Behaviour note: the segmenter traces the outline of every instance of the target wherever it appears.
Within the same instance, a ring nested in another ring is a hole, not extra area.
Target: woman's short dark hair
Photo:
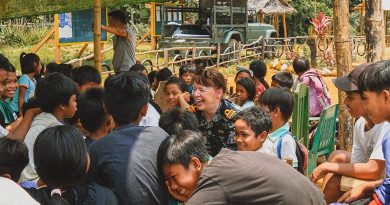
[[[265,131],[268,132],[271,130],[272,126],[272,121],[269,112],[261,108],[257,107],[252,107],[241,111],[236,115],[235,120],[239,120],[240,119],[242,120],[258,135]]]
[[[159,126],[170,135],[175,135],[179,133],[180,131],[185,130],[191,130],[196,131],[198,128],[198,122],[196,116],[192,113],[186,110],[183,110],[179,108],[172,108],[174,109],[170,109],[161,115],[159,122]]]
[[[301,73],[305,72],[310,69],[310,64],[309,60],[304,57],[296,57],[293,61],[293,68],[296,74],[297,73]]]
[[[83,93],[78,96],[77,101],[77,111],[82,125],[88,132],[93,133],[103,126],[107,119],[107,114],[104,108],[104,92],[102,88],[92,88],[87,90]]]
[[[33,53],[29,53],[27,54],[24,52],[22,52],[20,56],[20,60],[21,70],[23,74],[25,74],[34,73],[36,70],[35,63],[37,66],[40,62],[40,60],[39,56]]]
[[[121,10],[115,10],[110,12],[109,11],[108,16],[113,18],[119,21],[120,23],[125,24],[127,23],[127,16],[125,12]]]
[[[0,176],[4,174],[10,174],[13,181],[18,182],[21,174],[23,170],[27,165],[29,161],[28,149],[24,142],[19,141],[10,139],[6,137],[2,137],[4,138],[0,138]]]
[[[183,64],[185,65],[181,65],[179,69],[179,77],[182,77],[184,74],[189,73],[195,73],[196,70],[192,65],[188,64]]]
[[[73,80],[60,73],[55,72],[49,75],[38,82],[36,88],[36,92],[35,92],[39,106],[43,112],[53,113],[56,107],[62,104],[67,106],[71,97],[77,93],[77,86]]]
[[[389,90],[390,88],[390,60],[383,60],[385,61],[380,61],[372,64],[365,69],[359,77],[358,80],[358,88],[360,92],[367,91],[371,91],[379,93],[383,90]]]
[[[168,68],[164,68],[162,69],[158,71],[157,71],[156,75],[156,79],[160,82],[161,81],[165,81],[169,79],[172,75],[172,73],[170,69]]]
[[[294,107],[295,102],[294,101],[294,97],[290,90],[286,88],[285,88],[273,87],[275,88],[270,88],[263,92],[260,97],[259,100],[260,105],[263,105],[267,107],[270,111],[274,111],[277,108],[279,108],[282,114],[285,121],[289,121],[288,120],[292,114]]]
[[[187,169],[189,166],[192,157],[196,157],[203,163],[208,161],[209,157],[205,144],[206,140],[200,133],[193,131],[187,130],[183,130],[176,135],[172,135],[166,138],[161,144],[158,151],[157,156],[157,163],[158,169],[160,176],[163,176],[163,172],[162,169],[164,165],[170,165],[179,164],[183,166]]]
[[[243,78],[239,79],[236,83],[238,85],[240,85],[244,87],[248,93],[248,100],[252,100],[253,101],[255,97],[256,93],[256,88],[255,84],[253,80],[249,78]]]
[[[267,73],[267,68],[266,64],[262,61],[258,60],[255,60],[250,63],[249,68],[253,73],[253,76],[259,80],[266,88],[269,88],[269,86],[267,82],[264,79]]]
[[[179,78],[175,76],[173,76],[169,78],[166,83],[165,88],[166,89],[168,84],[173,84],[177,85],[179,89],[183,92],[188,92],[188,87],[186,83],[182,80]]]
[[[141,76],[143,74],[136,72],[121,72],[121,73],[114,75],[108,77],[105,82],[104,87],[104,102],[108,113],[112,115],[115,122],[119,125],[123,125],[131,123],[136,121],[138,117],[142,107],[148,103],[150,95],[150,90],[149,86]]]
[[[65,125],[61,125],[48,128],[41,132],[36,139],[33,150],[34,156],[34,161],[36,166],[36,170],[39,176],[46,184],[50,188],[59,188],[59,189],[72,187],[83,183],[87,173],[88,152],[86,144],[80,131],[76,127]]]
[[[223,92],[227,91],[226,90],[226,80],[223,75],[222,73],[215,69],[206,69],[199,75],[195,75],[194,80],[194,82],[203,86],[210,87],[214,87],[219,89],[223,89]]]
[[[291,73],[286,71],[281,71],[272,76],[272,81],[275,81],[280,87],[284,87],[290,89],[291,89],[294,83],[293,81],[293,77]]]

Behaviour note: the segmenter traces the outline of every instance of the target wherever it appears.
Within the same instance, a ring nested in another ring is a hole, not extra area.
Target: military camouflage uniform
[[[206,146],[210,155],[214,157],[214,156],[218,154],[221,148],[228,148],[233,150],[237,150],[237,147],[234,141],[234,118],[236,114],[239,110],[239,108],[231,102],[227,100],[223,99],[218,107],[217,111],[214,115],[212,120],[209,123],[205,118],[202,111],[198,110],[195,104],[189,107],[188,110],[196,115],[199,125],[199,129],[202,134],[207,137],[207,141]]]

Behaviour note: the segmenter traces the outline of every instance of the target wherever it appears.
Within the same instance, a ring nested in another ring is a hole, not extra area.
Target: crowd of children
[[[390,158],[387,144],[390,136],[390,62],[386,61],[358,66],[347,76],[334,79],[335,86],[347,94],[344,103],[351,115],[357,119],[354,127],[352,152],[338,150],[331,154],[328,161],[318,166],[308,178],[304,176],[304,159],[299,142],[290,132],[290,120],[295,104],[292,92],[294,81],[292,74],[284,71],[275,73],[269,86],[264,78],[267,72],[267,66],[260,60],[253,61],[248,69],[242,68],[235,75],[236,92],[227,99],[226,92],[227,82],[222,73],[214,69],[206,69],[203,61],[195,60],[192,64],[182,65],[177,76],[167,68],[147,73],[147,69],[141,64],[135,64],[125,71],[109,76],[101,87],[102,78],[93,66],[83,66],[71,69],[69,65],[52,63],[44,68],[38,55],[22,53],[20,60],[22,75],[18,80],[15,68],[4,55],[0,55],[0,204],[200,204],[321,204],[337,202],[353,203],[390,204],[389,180]],[[306,84],[310,91],[310,116],[319,116],[324,108],[331,104],[325,82],[317,70],[311,69],[307,59],[298,56],[292,64],[299,81]],[[340,182],[343,177],[372,180],[344,194],[340,189]],[[313,184],[324,177],[322,191]]]

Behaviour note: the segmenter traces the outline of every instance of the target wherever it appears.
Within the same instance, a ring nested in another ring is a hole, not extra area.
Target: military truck
[[[221,44],[221,54],[228,49],[234,50],[238,46],[238,42],[248,44],[256,41],[261,37],[276,37],[276,29],[271,25],[262,23],[258,23],[256,11],[248,11],[247,0],[199,0],[198,7],[162,6],[163,21],[161,35],[161,40],[159,43],[159,49],[181,47],[207,47]],[[189,16],[197,16],[194,23],[182,18],[185,12]],[[212,54],[212,51],[199,50],[195,55],[198,56]],[[183,56],[189,54],[182,53],[186,51],[175,50],[175,54]]]

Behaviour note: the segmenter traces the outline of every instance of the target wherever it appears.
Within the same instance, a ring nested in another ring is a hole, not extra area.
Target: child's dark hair
[[[20,56],[20,60],[21,70],[23,74],[27,74],[36,72],[36,65],[40,64],[40,60],[39,56],[33,53],[29,53],[27,54],[24,52],[22,52]]]
[[[104,108],[104,93],[103,89],[99,88],[92,88],[87,90],[83,93],[78,96],[77,101],[77,105],[78,109],[77,110],[79,115],[80,121],[83,126],[88,132],[92,133],[96,132],[99,128],[103,126],[107,119],[107,114]]]
[[[390,60],[383,60],[385,61],[380,61],[372,64],[365,69],[359,77],[358,80],[358,88],[361,93],[364,91],[372,91],[378,93],[384,90],[390,90]]]
[[[184,166],[184,168],[188,169],[192,157],[197,157],[203,164],[209,160],[209,155],[206,148],[204,136],[197,132],[188,130],[183,130],[176,135],[172,135],[166,138],[161,144],[158,151],[157,156],[157,164],[158,170],[160,177],[163,177],[163,169],[162,169],[164,165],[171,165],[178,164]]]
[[[295,73],[299,74],[297,73],[303,73],[310,69],[310,64],[309,60],[304,57],[296,57],[293,62],[293,68],[295,72]]]
[[[52,73],[37,83],[35,94],[37,98],[38,103],[43,112],[53,113],[56,108],[60,105],[68,105],[71,96],[76,94],[77,88],[75,82],[71,79],[60,73]]]
[[[192,65],[188,64],[183,64],[185,65],[181,65],[179,69],[179,77],[182,77],[184,74],[189,73],[195,73],[196,70]]]
[[[158,71],[157,70],[156,77],[159,82],[161,81],[165,81],[169,79],[172,75],[172,73],[170,69],[168,68],[164,68],[162,69]]]
[[[101,77],[99,71],[95,68],[93,66],[85,65],[86,66],[81,66],[76,68],[72,70],[72,76],[74,81],[80,86],[81,86],[87,83],[91,82],[95,83],[99,85],[101,84]]]
[[[249,76],[253,77],[253,72],[251,70],[245,69],[242,69],[238,70],[235,76],[234,81],[237,81],[237,78],[240,73],[244,72],[248,74]]]
[[[272,76],[272,81],[275,81],[280,87],[284,87],[290,89],[292,88],[294,82],[293,81],[293,77],[290,72],[284,71],[280,71],[282,72],[277,72],[276,74]]]
[[[123,24],[126,24],[127,22],[127,16],[125,12],[121,10],[115,10],[110,12],[109,11],[108,16],[113,18],[117,20]]]
[[[192,64],[195,65],[195,73],[198,74],[202,74],[202,72],[206,69],[206,65],[204,61],[201,59],[196,59],[192,61]]]
[[[256,88],[255,84],[253,80],[249,78],[243,78],[239,79],[236,83],[238,85],[239,85],[243,86],[246,90],[248,94],[248,100],[252,100],[253,101],[255,97],[256,93]]]
[[[72,65],[68,64],[59,64],[58,66],[57,64],[56,72],[60,73],[70,78],[72,78]]]
[[[0,138],[0,176],[5,174],[9,174],[10,175],[12,180],[16,182],[19,180],[21,173],[23,170],[27,165],[29,161],[28,149],[27,147],[23,142],[10,139],[6,137],[2,137],[4,138]]]
[[[132,65],[129,70],[130,71],[140,72],[142,73],[143,71],[147,71],[146,67],[142,64],[138,63],[137,63],[133,65]]]
[[[272,126],[272,122],[270,114],[265,110],[261,108],[257,107],[252,107],[241,111],[236,115],[235,120],[239,120],[240,119],[243,121],[258,135],[265,131],[268,132],[271,130]]]
[[[51,189],[63,189],[79,185],[79,184],[83,183],[87,173],[88,151],[81,132],[76,127],[65,125],[61,125],[48,128],[43,131],[38,135],[33,148],[34,160],[36,166],[36,170],[39,176],[46,184]]]
[[[57,72],[57,68],[58,64],[54,62],[51,62],[46,65],[47,74],[51,74],[52,73]]]
[[[11,71],[10,70],[15,70],[15,68],[9,61],[9,59],[4,56],[5,55],[0,54],[0,70],[4,70],[8,72],[13,72]],[[12,71],[14,72],[16,71]]]
[[[282,114],[285,121],[289,121],[288,120],[292,114],[294,107],[295,102],[294,101],[294,97],[290,90],[286,88],[280,88],[276,87],[278,88],[270,88],[263,92],[259,99],[260,106],[261,105],[266,106],[270,111],[274,111],[277,108],[279,108]]]
[[[249,68],[253,73],[253,76],[257,78],[265,87],[266,88],[268,89],[269,87],[268,83],[264,80],[265,77],[267,72],[267,68],[266,64],[262,61],[258,60],[255,60],[250,63]]]
[[[169,78],[166,83],[165,90],[167,87],[167,85],[172,84],[173,84],[177,85],[179,89],[183,92],[188,92],[188,87],[184,81],[179,78],[175,76],[173,76]]]
[[[169,110],[162,114],[159,120],[159,126],[164,130],[170,135],[175,135],[179,133],[180,131],[185,130],[191,130],[196,131],[198,128],[198,122],[196,116],[192,113],[186,110],[183,110],[178,108],[174,108]]]
[[[157,73],[158,72],[154,70],[152,71],[149,73],[148,72],[148,76],[149,84],[152,84],[154,81]]]
[[[141,108],[147,104],[149,100],[150,94],[150,89],[148,84],[144,80],[139,73],[135,72],[123,72],[118,74],[110,76],[107,78],[104,84],[104,102],[108,113],[112,115],[115,122],[119,125],[123,125],[131,123],[136,121],[139,115]]]

